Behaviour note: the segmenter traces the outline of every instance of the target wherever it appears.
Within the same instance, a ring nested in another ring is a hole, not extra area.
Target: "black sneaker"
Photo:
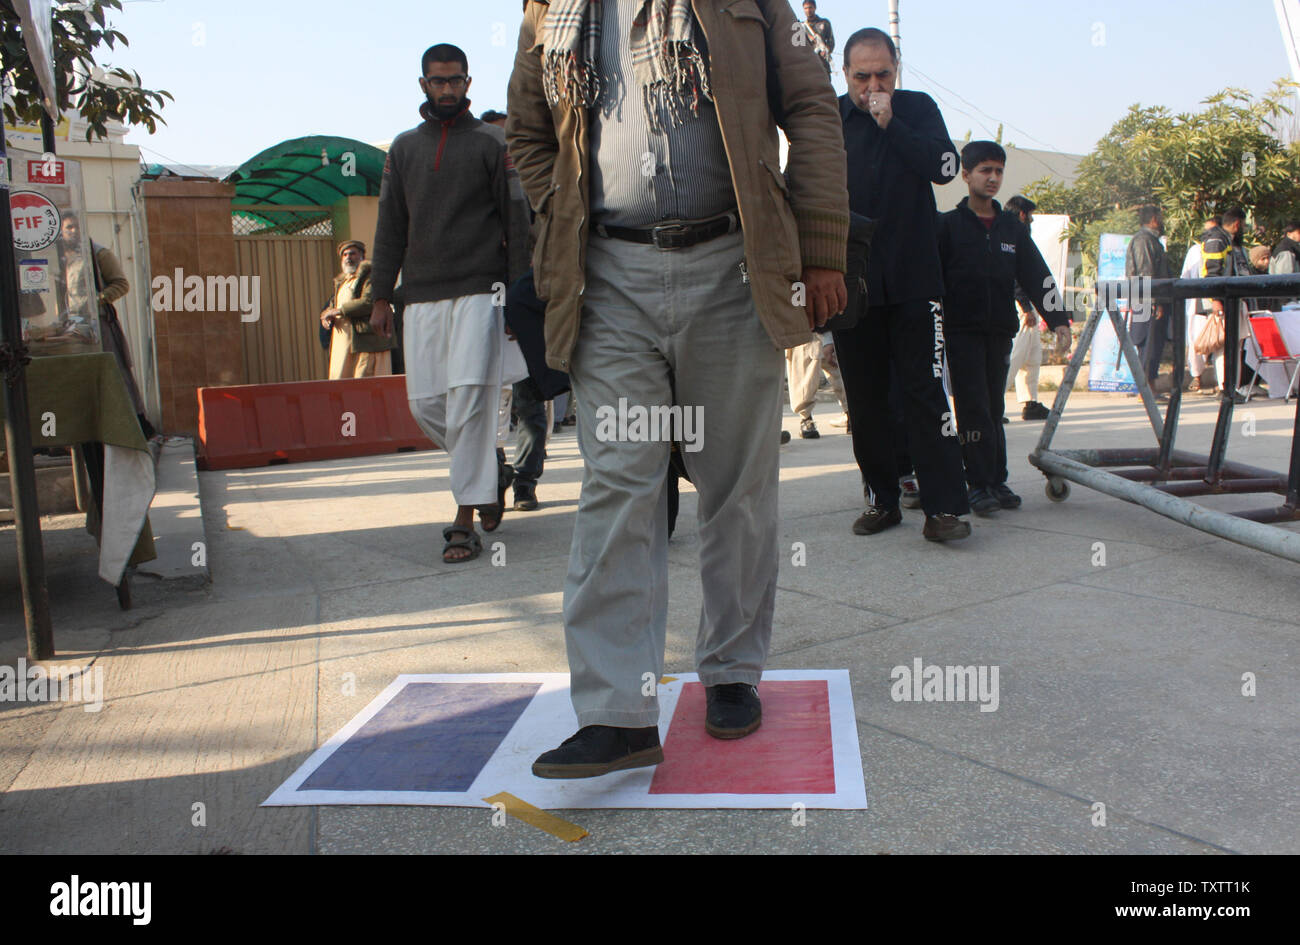
[[[802,421],[800,429],[801,438],[808,439],[816,439],[821,437],[813,419],[809,418]]]
[[[663,762],[664,758],[657,726],[638,728],[622,728],[600,725],[585,726],[557,748],[541,755],[532,765],[532,773],[539,778],[568,779],[595,777],[619,770],[655,765]]]
[[[1035,401],[1031,401],[1026,403],[1022,411],[1022,420],[1046,420],[1050,415],[1050,411],[1046,406],[1039,402]]]
[[[514,511],[532,511],[538,508],[538,502],[533,484],[516,481],[514,485]]]
[[[741,683],[706,686],[707,711],[706,716],[706,733],[720,739],[737,739],[752,733],[760,727],[762,718],[761,702],[754,686]]]
[[[789,443],[791,439],[791,434],[785,430],[781,430],[780,433],[780,444],[784,445]]]
[[[901,512],[898,507],[888,508],[872,505],[853,523],[852,530],[855,535],[871,535],[900,524],[902,520]]]
[[[1022,504],[1022,498],[1015,493],[1004,483],[993,486],[989,491],[992,495],[999,503],[1002,509],[1018,509]]]
[[[945,513],[933,516],[927,516],[925,525],[923,529],[923,537],[930,541],[941,542],[962,539],[971,535],[971,527],[969,523],[951,514]]]
[[[1002,507],[1000,501],[988,489],[981,487],[971,488],[968,494],[968,501],[972,511],[977,515],[988,516]]]

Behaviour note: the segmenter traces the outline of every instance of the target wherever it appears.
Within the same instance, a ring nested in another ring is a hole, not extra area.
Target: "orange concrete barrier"
[[[199,412],[200,468],[224,469],[266,465],[277,462],[302,462],[395,452],[402,449],[437,449],[418,427],[410,413],[406,396],[404,375],[365,378],[205,388],[198,388]]]

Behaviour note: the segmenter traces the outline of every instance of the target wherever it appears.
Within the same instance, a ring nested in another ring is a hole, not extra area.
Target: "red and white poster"
[[[50,246],[59,236],[61,217],[60,211],[48,197],[33,191],[13,191],[10,196],[14,247],[23,252],[33,252]]]

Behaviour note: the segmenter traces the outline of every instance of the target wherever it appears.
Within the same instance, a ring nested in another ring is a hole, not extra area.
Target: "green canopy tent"
[[[237,194],[232,202],[236,234],[309,234],[319,230],[321,236],[328,233],[330,207],[347,196],[378,196],[386,154],[377,147],[349,138],[326,136],[310,136],[285,141],[262,152],[247,161],[226,177],[225,182],[235,184]]]

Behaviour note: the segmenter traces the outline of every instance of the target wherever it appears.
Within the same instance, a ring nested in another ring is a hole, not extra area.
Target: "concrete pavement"
[[[860,812],[808,811],[802,827],[785,811],[562,811],[591,835],[570,845],[516,821],[493,828],[489,809],[370,807],[258,808],[264,798],[399,673],[566,671],[560,596],[582,469],[571,429],[553,439],[536,513],[511,513],[486,543],[503,542],[506,566],[442,564],[440,528],[453,516],[445,453],[419,453],[199,474],[211,585],[197,587],[136,577],[134,611],[118,612],[112,589],[95,579],[93,543],[72,516],[44,519],[58,657],[50,663],[102,669],[105,699],[98,713],[73,705],[0,703],[0,845],[6,852],[833,852],[1294,853],[1300,851],[1295,743],[1300,732],[1300,584],[1296,565],[1213,538],[1077,485],[1064,504],[1046,500],[1042,476],[1026,462],[1042,424],[1022,422],[1011,403],[1012,486],[1025,497],[1024,509],[975,520],[971,539],[946,547],[920,539],[921,512],[906,512],[903,526],[870,538],[850,534],[862,495],[847,436],[827,424],[834,408],[819,404],[820,441],[800,440],[796,417],[784,418],[795,439],[782,450],[782,561],[771,667],[850,669],[870,810]],[[689,672],[700,603],[694,493],[686,486],[671,555],[667,672]],[[893,701],[890,670],[919,658],[926,664],[999,666],[1000,707],[984,713],[971,703]],[[1151,434],[1135,401],[1118,396],[1074,394],[1057,438],[1061,447],[1148,446]],[[1295,407],[1256,402],[1237,410],[1231,458],[1284,470]],[[24,649],[12,528],[0,542],[0,664],[13,665]],[[1207,398],[1189,398],[1179,443],[1184,449],[1208,449],[1215,407]],[[1264,504],[1257,496],[1209,499],[1223,509]],[[806,546],[806,567],[790,565],[795,542]],[[1247,673],[1255,675],[1256,695],[1242,695]]]

